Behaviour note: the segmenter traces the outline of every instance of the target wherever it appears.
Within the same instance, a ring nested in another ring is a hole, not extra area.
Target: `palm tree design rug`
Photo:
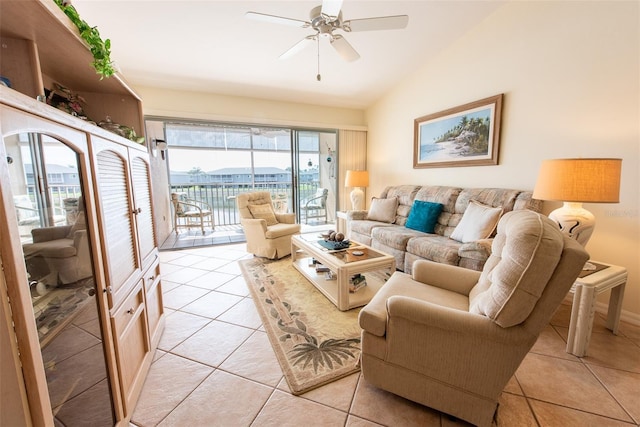
[[[360,344],[360,336],[361,330],[357,322],[359,308],[341,312],[305,278],[292,265],[289,257],[276,261],[260,258],[256,258],[240,261],[240,266],[272,346],[274,350],[292,394],[297,395],[346,376],[359,370]]]

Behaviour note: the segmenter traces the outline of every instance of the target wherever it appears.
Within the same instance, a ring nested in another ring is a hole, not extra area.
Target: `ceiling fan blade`
[[[342,58],[347,61],[350,62],[354,61],[360,58],[360,56],[356,50],[349,44],[343,36],[339,35],[334,35],[333,39],[330,42],[331,44]]]
[[[312,44],[316,37],[315,35],[311,35],[306,37],[297,43],[292,47],[282,54],[279,58],[282,59],[287,59],[293,56],[304,49],[308,46]]]
[[[396,16],[391,16],[357,19],[346,21],[342,24],[345,31],[349,31],[353,32],[360,31],[388,30],[397,29],[402,29],[406,27],[409,19],[408,15],[398,15]]]
[[[245,16],[250,19],[266,22],[286,25],[300,27],[305,28],[310,26],[310,23],[306,21],[278,16],[265,14],[256,12],[250,12],[245,12]]]
[[[330,22],[334,21],[338,18],[342,6],[343,0],[323,0],[322,5],[321,14],[331,18],[329,20]]]

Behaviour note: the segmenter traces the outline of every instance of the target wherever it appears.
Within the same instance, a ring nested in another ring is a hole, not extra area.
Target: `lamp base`
[[[595,227],[595,218],[593,214],[582,207],[582,203],[576,202],[564,202],[562,207],[555,210],[549,214],[549,218],[557,222],[562,232],[575,239],[584,247],[591,236]]]
[[[352,205],[352,209],[355,210],[364,210],[365,208],[364,197],[364,193],[359,187],[355,187],[350,194],[350,197]]]

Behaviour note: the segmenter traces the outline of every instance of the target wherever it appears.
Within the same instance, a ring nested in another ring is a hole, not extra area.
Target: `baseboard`
[[[629,311],[622,309],[620,320],[627,323],[637,326],[640,326],[640,314],[633,313]],[[608,303],[596,301],[595,308],[596,312],[600,313],[606,316],[608,312]],[[564,304],[571,305],[573,302],[573,294],[568,293],[563,302]]]
[[[623,309],[621,312],[620,320],[624,322],[629,323],[636,326],[640,326],[640,315],[635,313],[630,312]],[[601,302],[596,302],[596,312],[604,314],[606,317],[609,304]]]

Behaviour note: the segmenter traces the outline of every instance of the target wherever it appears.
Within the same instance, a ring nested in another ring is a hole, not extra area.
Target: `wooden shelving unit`
[[[51,89],[54,81],[83,96],[87,103],[85,110],[88,117],[97,122],[102,121],[109,115],[113,122],[132,127],[138,135],[144,135],[144,127],[141,100],[119,73],[109,78],[101,79],[92,66],[93,57],[86,43],[80,38],[77,29],[52,0],[1,0],[0,5],[0,75],[9,79],[13,89],[31,98],[46,94],[44,89]]]
[[[0,307],[10,307],[9,317],[0,317],[0,327],[14,334],[8,341],[12,347],[10,352],[0,349],[4,365],[12,361],[15,368],[11,373],[16,381],[6,383],[3,369],[3,393],[17,396],[7,419],[23,419],[25,425],[53,425],[52,413],[29,290],[28,279],[12,194],[10,167],[6,154],[5,142],[19,134],[44,135],[73,148],[78,157],[80,179],[87,215],[87,228],[92,238],[90,242],[97,303],[114,415],[117,425],[128,425],[163,330],[164,318],[157,241],[154,230],[154,207],[151,184],[150,160],[147,148],[35,99],[57,82],[86,99],[85,114],[97,123],[109,116],[113,122],[132,127],[138,136],[145,134],[141,99],[119,74],[101,80],[92,66],[93,57],[76,28],[52,0],[0,0],[0,75],[10,80],[12,88],[0,87],[0,241]]]

